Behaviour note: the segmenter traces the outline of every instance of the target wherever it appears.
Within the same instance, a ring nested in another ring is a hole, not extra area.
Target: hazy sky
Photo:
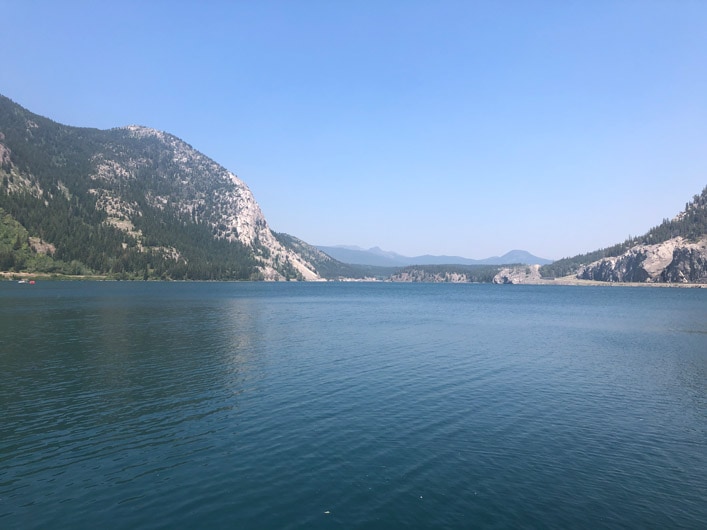
[[[249,185],[273,229],[290,233],[312,244],[377,246],[407,255],[430,253],[482,258],[519,248],[547,258],[558,258],[607,246],[639,234],[680,211],[707,183],[707,2],[699,0],[575,1],[333,1],[64,1],[0,0],[0,92],[27,108],[64,124],[102,128],[139,124],[173,133],[238,175]]]

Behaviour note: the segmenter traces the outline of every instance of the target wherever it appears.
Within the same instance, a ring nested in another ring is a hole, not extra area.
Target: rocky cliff
[[[529,265],[527,266],[522,266],[506,267],[500,270],[493,278],[492,283],[497,284],[531,284],[538,283],[541,278],[539,270],[541,265]]]
[[[707,283],[707,237],[691,242],[681,237],[676,237],[660,243],[651,245],[637,245],[619,256],[603,258],[579,269],[576,278],[612,282],[680,283]]]

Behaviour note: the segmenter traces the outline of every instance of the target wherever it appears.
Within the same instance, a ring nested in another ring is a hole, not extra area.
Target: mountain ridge
[[[543,265],[552,263],[552,260],[537,257],[524,250],[512,250],[501,256],[495,256],[483,259],[474,259],[457,256],[433,255],[429,254],[411,257],[405,256],[392,251],[386,251],[377,246],[367,249],[350,245],[340,245],[332,246],[314,245],[319,249],[341,262],[349,264],[404,267],[414,265],[493,265],[516,264],[536,264]]]

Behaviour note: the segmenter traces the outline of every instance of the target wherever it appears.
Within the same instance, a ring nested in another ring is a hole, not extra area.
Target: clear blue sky
[[[643,232],[679,211],[707,185],[707,2],[698,0],[574,1],[210,1],[0,1],[0,92],[27,108],[65,124],[103,128],[137,124],[172,132],[238,175],[249,185],[273,229],[293,234],[312,244],[377,246],[407,255],[430,253],[482,258],[520,248],[544,257],[558,258],[607,246]]]

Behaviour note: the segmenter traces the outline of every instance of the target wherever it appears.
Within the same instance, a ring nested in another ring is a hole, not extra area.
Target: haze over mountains
[[[391,267],[401,267],[413,265],[445,265],[452,264],[475,265],[533,264],[545,265],[553,262],[550,260],[541,258],[523,250],[512,250],[502,256],[491,257],[484,259],[473,259],[456,256],[444,256],[426,255],[411,257],[404,256],[392,251],[386,251],[376,247],[365,249],[355,246],[327,246],[317,245],[317,248],[334,258],[344,263],[352,264]]]

